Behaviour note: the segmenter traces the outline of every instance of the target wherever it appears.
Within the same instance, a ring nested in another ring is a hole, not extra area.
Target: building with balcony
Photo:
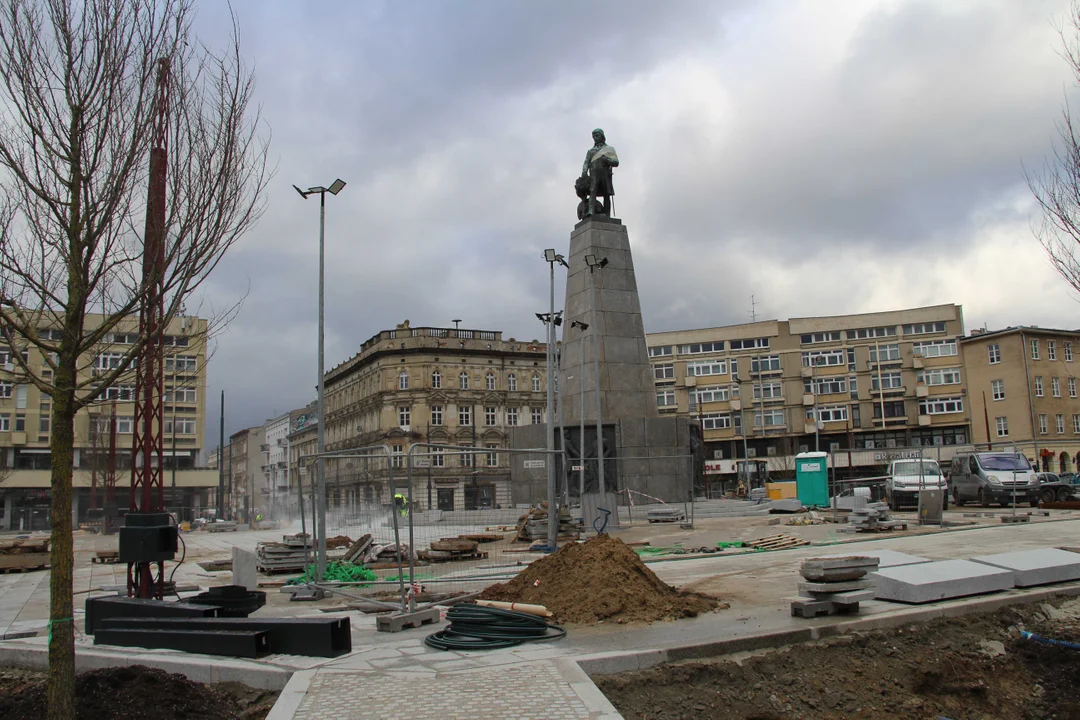
[[[538,341],[504,340],[500,331],[410,326],[407,321],[393,330],[384,330],[364,342],[356,355],[325,374],[326,449],[332,451],[386,444],[392,453],[389,461],[344,460],[327,463],[328,503],[330,508],[389,502],[394,489],[406,486],[406,456],[416,443],[458,446],[460,451],[416,448],[414,458],[414,497],[422,506],[448,510],[492,507],[510,503],[509,464],[506,457],[483,450],[507,447],[508,428],[545,422],[546,384],[546,345]],[[301,435],[293,432],[296,459],[308,445],[313,449],[315,433]]]
[[[1076,472],[1080,464],[1080,400],[1078,396],[1077,355],[1080,351],[1080,332],[1027,326],[1019,326],[993,331],[974,331],[962,340],[972,412],[972,430],[975,442],[993,449],[1016,448],[1047,472]]]
[[[761,321],[739,325],[648,334],[647,341],[655,379],[658,411],[695,417],[700,421],[712,472],[735,473],[735,460],[744,458],[787,457],[805,451],[871,450],[917,446],[955,446],[970,443],[970,410],[967,396],[960,339],[964,336],[962,309],[957,305],[943,305],[888,312]]]

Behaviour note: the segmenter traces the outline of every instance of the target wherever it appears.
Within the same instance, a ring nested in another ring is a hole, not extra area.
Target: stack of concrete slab
[[[860,551],[859,555],[878,559],[878,569],[932,562],[927,558],[892,550],[884,549]],[[821,559],[830,559],[850,557],[850,553],[825,556]]]
[[[1013,571],[967,560],[947,560],[884,568],[872,574],[876,590],[875,599],[918,604],[974,595],[1003,591],[1014,587],[1014,575]]]
[[[1041,548],[1031,550],[972,557],[973,562],[1013,572],[1015,587],[1031,587],[1080,579],[1080,554],[1054,548]]]
[[[889,510],[887,505],[883,503],[875,503],[862,507],[855,507],[848,516],[849,524],[846,528],[839,528],[844,532],[873,531],[884,531],[902,529],[907,529],[907,521],[892,519],[889,515]]]
[[[866,556],[837,556],[835,557],[812,558],[803,562],[800,571],[805,581],[798,584],[800,598],[792,600],[791,609],[792,616],[810,618],[822,615],[857,612],[861,601],[874,599],[873,580],[866,576],[879,568],[878,558]]]

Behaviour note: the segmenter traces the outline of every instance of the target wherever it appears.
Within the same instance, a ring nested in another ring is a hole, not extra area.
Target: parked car
[[[1015,498],[1017,503],[1026,501],[1033,507],[1037,507],[1039,502],[1039,481],[1033,468],[1025,456],[1016,452],[963,452],[954,458],[951,465],[951,490],[954,503],[959,506],[969,502],[977,502],[984,507],[996,502],[1004,506],[1010,505]]]
[[[1066,480],[1064,475],[1060,476],[1054,473],[1044,472],[1036,475],[1039,484],[1038,495],[1040,501],[1045,503],[1056,502],[1065,502],[1070,500],[1077,489],[1070,479]]]
[[[944,492],[943,509],[948,508],[948,485],[937,461],[925,459],[898,459],[891,462],[889,468],[889,476],[886,482],[886,500],[891,510],[899,510],[902,505],[918,506],[919,491],[923,489],[938,489]]]

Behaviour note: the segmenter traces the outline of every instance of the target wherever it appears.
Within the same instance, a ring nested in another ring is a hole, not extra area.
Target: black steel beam
[[[104,619],[117,617],[150,618],[180,617],[213,618],[217,616],[218,608],[214,606],[118,596],[88,597],[85,603],[85,633],[92,635]]]
[[[155,649],[169,649],[203,654],[250,658],[256,658],[270,653],[269,632],[257,630],[231,631],[211,630],[157,629],[144,628],[116,629],[99,627],[95,635],[94,644]]]
[[[348,617],[330,618],[188,618],[110,617],[102,622],[100,628],[117,629],[160,629],[226,631],[258,630],[269,632],[271,653],[290,654],[317,657],[337,657],[351,652],[351,625]]]

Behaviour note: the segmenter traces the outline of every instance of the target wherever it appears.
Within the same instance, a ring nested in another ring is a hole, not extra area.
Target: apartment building
[[[227,471],[231,484],[232,516],[247,521],[263,510],[261,503],[262,499],[263,457],[265,441],[265,426],[256,426],[238,431],[230,436]]]
[[[375,502],[389,502],[393,487],[403,487],[406,476],[406,454],[415,443],[429,443],[467,448],[491,449],[507,447],[508,428],[545,422],[546,384],[546,344],[536,341],[504,340],[500,331],[410,326],[407,321],[395,329],[382,331],[364,342],[356,355],[325,375],[326,445],[328,451],[386,444],[392,449],[391,467],[360,463],[336,462],[327,466],[328,500],[330,508]],[[505,456],[483,452],[465,454],[417,448],[414,494],[422,506],[447,510],[492,507],[510,503],[509,464]]]
[[[1080,465],[1080,400],[1078,396],[1077,355],[1080,351],[1080,332],[1027,326],[1018,326],[995,331],[976,331],[962,340],[972,412],[972,429],[975,442],[993,449],[1014,448],[1023,452],[1046,472],[1075,472]]]
[[[19,353],[38,377],[48,378],[51,372],[42,353],[28,344],[18,347],[0,347],[0,494],[3,498],[3,519],[0,528],[47,529],[50,498],[51,398],[18,374],[13,353]],[[210,503],[209,490],[217,487],[215,473],[197,469],[205,435],[206,343],[207,320],[194,317],[176,317],[165,330],[166,353],[164,375],[164,456],[166,505],[183,509],[185,517]],[[75,418],[73,521],[84,521],[92,504],[100,508],[106,500],[102,485],[108,470],[112,429],[115,425],[116,493],[125,504],[130,486],[131,453],[133,440],[135,380],[133,371],[109,388],[98,402],[80,411]],[[136,341],[138,318],[121,324],[95,352],[80,359],[79,380],[88,380],[119,365],[127,348]],[[43,337],[59,339],[59,329],[44,322],[39,332]],[[87,330],[100,326],[105,317],[93,313],[86,318]]]
[[[733,473],[735,458],[790,456],[801,451],[871,450],[917,446],[955,446],[970,443],[970,410],[966,395],[961,342],[964,332],[961,306],[942,305],[886,312],[762,321],[738,325],[648,334],[647,341],[655,379],[658,411],[695,417],[701,422],[711,473]],[[882,452],[859,454],[868,457],[867,464],[880,463]]]

